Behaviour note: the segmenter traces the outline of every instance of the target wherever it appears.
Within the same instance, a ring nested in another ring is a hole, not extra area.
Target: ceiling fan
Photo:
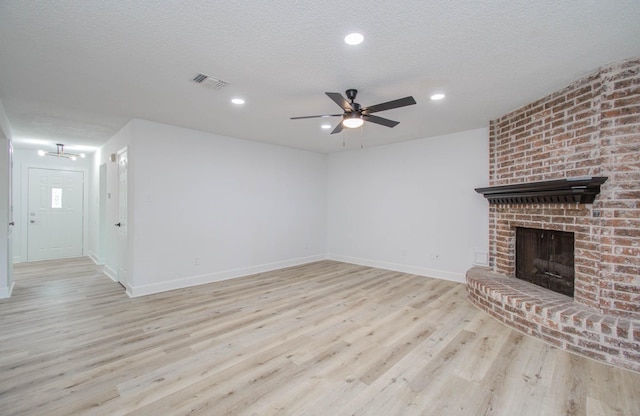
[[[412,96],[405,97],[395,100],[382,103],[367,107],[363,107],[355,101],[358,91],[355,89],[347,89],[345,93],[347,98],[346,100],[340,93],[330,92],[324,93],[344,110],[344,113],[340,114],[319,115],[311,116],[291,117],[292,120],[299,119],[330,117],[342,116],[343,120],[335,128],[330,134],[338,133],[342,131],[343,127],[352,128],[360,127],[364,121],[367,121],[388,127],[395,127],[399,122],[373,115],[372,113],[383,111],[416,104],[416,102]]]

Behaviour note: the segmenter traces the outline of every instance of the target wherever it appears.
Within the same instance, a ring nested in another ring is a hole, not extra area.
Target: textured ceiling
[[[325,152],[391,143],[487,126],[489,120],[558,89],[605,64],[640,55],[640,2],[636,0],[529,0],[441,1],[433,0],[269,1],[205,0],[40,2],[1,0],[0,5],[0,98],[5,108],[17,147],[42,141],[98,147],[132,118],[141,118],[231,136]],[[288,117],[341,112],[323,92],[342,92],[349,87],[359,89],[358,102],[365,106],[413,94],[418,104],[377,114],[401,122],[393,129],[369,123],[360,128],[333,135],[319,127],[324,119],[292,120]],[[230,83],[221,90],[208,89],[190,80],[200,72]],[[353,30],[365,34],[364,44],[353,47],[343,43],[343,37]],[[433,92],[445,92],[448,96],[438,103],[428,100]],[[242,108],[229,103],[232,96],[242,96],[247,102]]]

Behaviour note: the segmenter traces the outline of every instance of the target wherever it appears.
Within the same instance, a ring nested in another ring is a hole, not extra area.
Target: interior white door
[[[11,141],[9,141],[8,149],[9,155],[8,190],[8,202],[9,222],[7,244],[7,279],[8,287],[11,287],[13,280],[13,233],[15,224],[14,220],[13,203],[13,147]]]
[[[83,187],[84,173],[80,171],[71,171],[35,168],[29,168],[28,183],[28,212],[27,216],[28,226],[27,258],[29,261],[83,256]]]
[[[127,200],[128,172],[128,163],[127,148],[118,153],[118,222],[116,225],[118,228],[118,281],[124,285],[128,280],[128,236]]]

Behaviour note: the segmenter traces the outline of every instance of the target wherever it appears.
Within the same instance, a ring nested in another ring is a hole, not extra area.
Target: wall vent
[[[219,90],[224,87],[228,85],[228,82],[222,81],[200,73],[193,78],[193,81],[204,86],[217,90]]]

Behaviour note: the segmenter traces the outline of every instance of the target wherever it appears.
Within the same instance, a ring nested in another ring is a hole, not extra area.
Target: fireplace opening
[[[525,228],[517,227],[516,232],[516,277],[534,284],[571,297],[574,297],[574,233],[568,232]]]

